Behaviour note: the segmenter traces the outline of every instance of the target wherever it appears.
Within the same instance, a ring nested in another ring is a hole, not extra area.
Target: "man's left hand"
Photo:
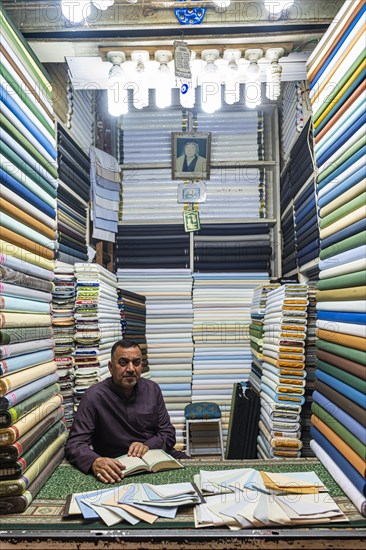
[[[138,457],[141,458],[148,450],[149,452],[149,447],[144,444],[140,442],[133,442],[130,446],[128,452],[128,456]]]

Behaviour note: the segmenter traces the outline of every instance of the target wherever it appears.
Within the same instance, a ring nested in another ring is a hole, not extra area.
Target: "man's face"
[[[194,156],[196,153],[196,148],[194,144],[193,143],[189,143],[185,145],[185,154],[189,156]]]
[[[117,385],[127,393],[131,393],[141,375],[142,369],[142,357],[140,349],[137,347],[126,348],[118,347],[115,351],[111,360],[108,365],[113,381]]]

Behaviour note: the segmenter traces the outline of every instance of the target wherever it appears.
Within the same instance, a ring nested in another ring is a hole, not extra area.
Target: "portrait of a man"
[[[183,132],[179,133],[172,133],[172,149],[173,153],[172,164],[172,175],[173,179],[209,179],[210,153],[210,134],[196,132],[192,133]]]

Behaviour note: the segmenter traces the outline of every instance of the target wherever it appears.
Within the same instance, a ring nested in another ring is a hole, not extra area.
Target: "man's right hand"
[[[98,480],[104,483],[108,483],[113,484],[122,480],[123,476],[123,471],[125,468],[125,466],[115,459],[106,457],[99,457],[94,461],[92,465],[92,469],[93,473]]]

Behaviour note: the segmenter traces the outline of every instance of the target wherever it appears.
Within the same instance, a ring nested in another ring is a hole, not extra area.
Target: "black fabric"
[[[260,411],[260,397],[252,388],[248,388],[239,383],[234,384],[231,413],[228,432],[228,438],[225,459],[253,459],[257,457],[256,449],[258,433],[259,433],[258,426]]]

